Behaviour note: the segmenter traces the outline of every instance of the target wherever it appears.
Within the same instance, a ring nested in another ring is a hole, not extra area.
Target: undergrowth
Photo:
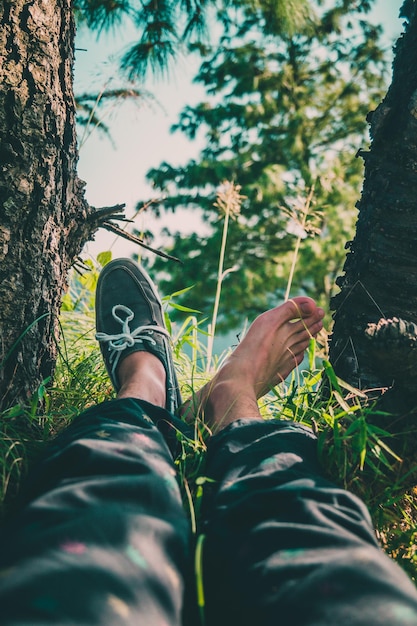
[[[326,335],[323,331],[317,341],[312,340],[304,362],[289,377],[260,401],[261,414],[266,420],[278,417],[302,423],[312,428],[317,435],[320,459],[325,472],[331,480],[357,493],[369,507],[381,546],[395,558],[415,581],[417,557],[414,542],[417,531],[417,507],[413,491],[406,492],[401,459],[392,449],[393,434],[380,427],[380,414],[362,393],[337,378],[327,358]],[[109,260],[109,255],[100,255],[97,263],[87,262],[90,271],[81,276],[74,272],[61,314],[62,338],[59,345],[59,357],[53,383],[45,382],[27,407],[13,407],[1,415],[0,464],[0,493],[3,515],[12,505],[22,480],[45,445],[80,412],[89,406],[115,397],[94,338],[94,293],[100,267]],[[169,316],[170,308],[178,308],[173,294],[164,298],[167,326],[173,338],[174,357],[183,397],[190,396],[209,380],[228,353],[207,357],[207,333],[204,329],[205,320],[199,320],[197,312],[181,306],[184,316],[183,324],[172,326]],[[207,479],[204,475],[204,462],[209,429],[202,419],[196,419],[193,436],[186,437],[178,433],[180,452],[176,462],[183,489],[184,501],[189,511],[194,532],[198,535],[199,511]]]

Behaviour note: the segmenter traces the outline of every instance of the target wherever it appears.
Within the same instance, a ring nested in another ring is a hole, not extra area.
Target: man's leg
[[[181,624],[184,586],[188,565],[189,525],[183,508],[171,453],[153,420],[169,419],[169,413],[142,401],[129,398],[105,403],[89,410],[77,418],[53,446],[32,480],[27,503],[2,533],[0,560],[0,621],[2,625],[75,624],[102,625],[141,624],[175,626]]]
[[[304,327],[290,321],[294,315],[293,304],[289,303],[258,318],[232,356],[210,384],[200,392],[200,410],[216,434],[210,441],[206,472],[215,482],[206,497],[203,554],[204,587],[206,595],[207,626],[288,624],[294,626],[393,626],[417,624],[417,593],[414,586],[402,570],[381,551],[376,541],[367,509],[359,499],[324,479],[317,462],[315,437],[310,430],[290,422],[260,419],[256,400],[281,377],[285,378],[292,366],[299,361],[310,336],[317,333],[321,324],[321,312],[310,302],[298,300]]]

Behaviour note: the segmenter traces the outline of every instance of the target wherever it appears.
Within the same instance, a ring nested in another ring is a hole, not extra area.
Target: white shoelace
[[[114,319],[122,325],[122,332],[118,334],[109,334],[102,332],[96,332],[96,338],[98,341],[108,345],[108,349],[110,353],[109,360],[111,367],[111,376],[113,381],[116,381],[115,372],[122,353],[125,349],[133,346],[137,343],[142,343],[145,341],[152,345],[156,345],[156,341],[152,338],[152,333],[157,332],[168,337],[170,336],[168,332],[165,328],[154,325],[146,325],[140,326],[133,330],[130,329],[129,324],[134,317],[134,313],[128,306],[117,304],[112,309],[112,314]],[[117,314],[117,310],[127,314],[124,319]]]

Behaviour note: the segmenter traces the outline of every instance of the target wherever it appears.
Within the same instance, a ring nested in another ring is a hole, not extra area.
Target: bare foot
[[[206,424],[215,432],[236,419],[248,417],[260,417],[257,401],[273,387],[284,380],[295,367],[300,364],[310,340],[322,329],[323,309],[318,308],[312,299],[305,297],[297,297],[280,306],[261,314],[252,324],[243,340],[229,357],[210,383],[206,384],[195,396],[184,405],[182,413],[187,420],[198,416],[203,417]]]
[[[118,399],[125,398],[133,398],[142,399],[161,407],[165,407],[166,401],[166,373],[162,362],[154,355],[148,352],[140,351],[132,353],[123,359],[117,369],[117,376],[121,386],[117,396]]]

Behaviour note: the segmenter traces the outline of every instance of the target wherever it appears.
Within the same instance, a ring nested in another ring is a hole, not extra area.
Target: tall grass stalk
[[[230,217],[235,218],[239,215],[243,198],[245,197],[239,194],[241,187],[231,182],[225,181],[218,191],[216,201],[214,204],[224,216],[224,220],[217,275],[216,292],[211,323],[208,327],[207,356],[206,371],[209,371],[211,367],[214,340],[223,281],[226,275],[239,269],[235,266],[224,271],[224,263]]]
[[[300,228],[300,232],[297,238],[296,244],[293,252],[292,261],[287,284],[284,300],[286,302],[289,298],[293,280],[299,252],[301,242],[305,235],[306,226],[311,204],[314,194],[315,185],[313,184],[310,189],[304,205],[301,211],[301,218],[298,224]]]

